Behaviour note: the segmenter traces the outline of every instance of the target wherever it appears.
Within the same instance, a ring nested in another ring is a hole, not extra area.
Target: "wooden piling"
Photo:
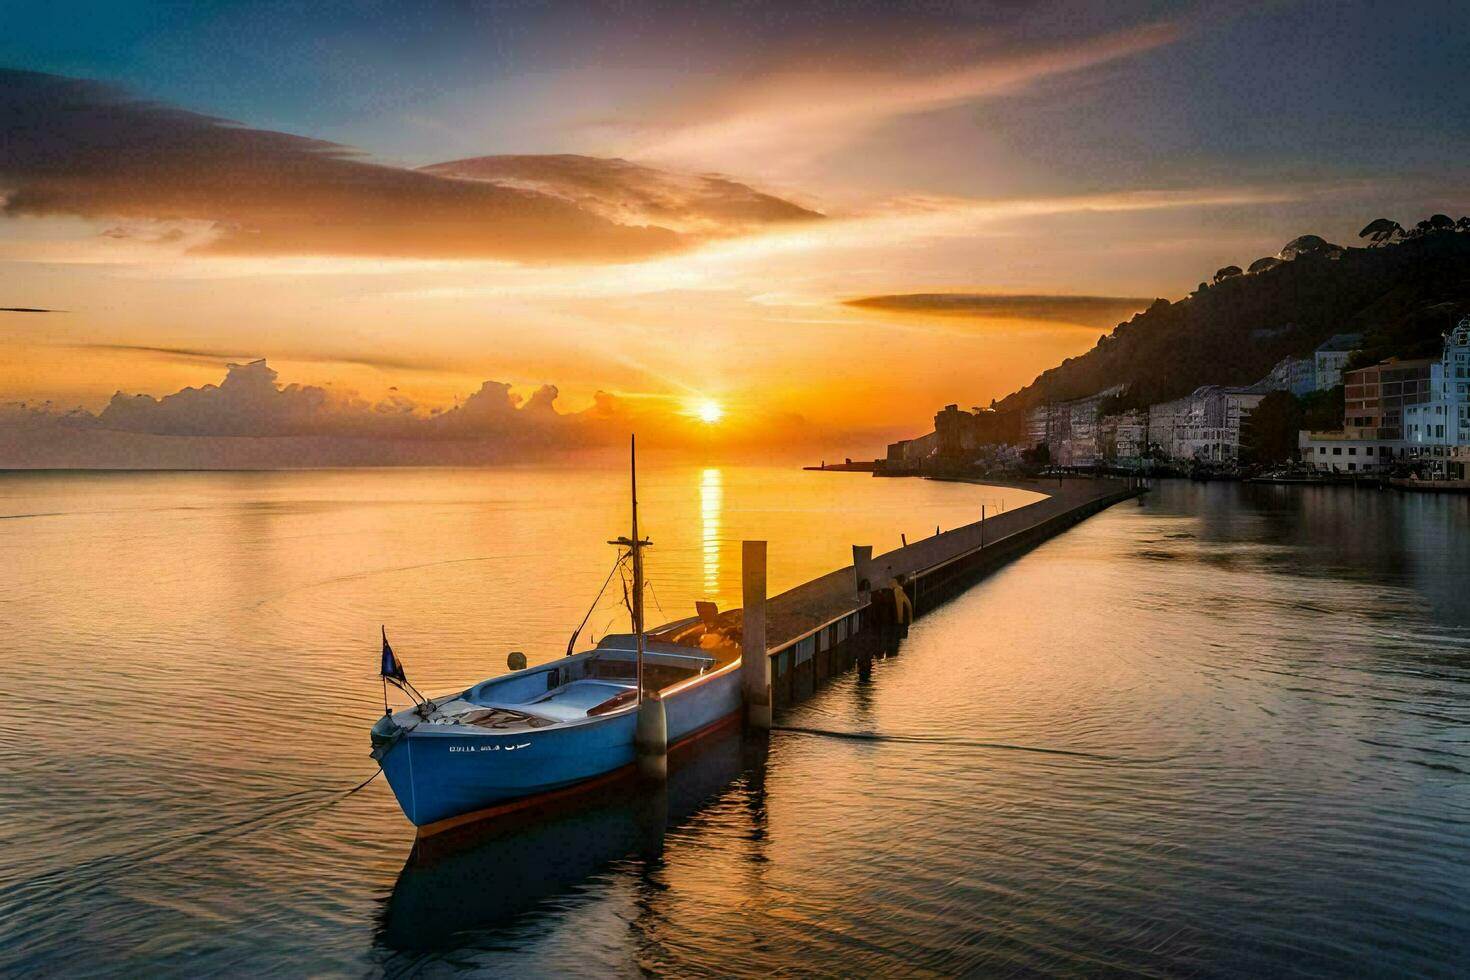
[[[871,566],[874,547],[868,546],[852,545],[855,591],[860,594],[873,588],[875,584],[871,582]]]
[[[772,717],[771,674],[766,638],[767,562],[767,541],[742,541],[742,687],[746,708],[747,723],[755,728],[770,729]]]

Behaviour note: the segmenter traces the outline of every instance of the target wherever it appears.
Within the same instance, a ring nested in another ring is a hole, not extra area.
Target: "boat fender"
[[[634,735],[634,744],[640,776],[655,781],[661,781],[667,777],[667,725],[665,707],[662,700],[655,694],[646,695],[639,704]]]

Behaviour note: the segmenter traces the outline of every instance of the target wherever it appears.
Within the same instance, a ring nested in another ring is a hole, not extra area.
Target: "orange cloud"
[[[817,215],[724,178],[693,178],[596,158],[519,157],[463,162],[448,169],[408,170],[365,161],[347,147],[288,134],[247,128],[172,107],[134,100],[98,83],[21,71],[0,71],[0,130],[13,137],[0,142],[0,191],[5,215],[75,216],[123,222],[106,234],[191,241],[181,229],[160,229],[149,222],[206,223],[207,232],[193,250],[216,254],[370,256],[431,259],[471,258],[537,262],[625,261],[688,248],[711,232],[729,233],[756,224]]]
[[[715,236],[737,234],[771,224],[818,219],[823,215],[720,175],[676,173],[623,160],[568,154],[552,155],[505,155],[481,157],[426,166],[422,171],[442,176],[485,181],[504,187],[522,189],[566,201],[620,225],[649,225],[669,228],[684,234]]]

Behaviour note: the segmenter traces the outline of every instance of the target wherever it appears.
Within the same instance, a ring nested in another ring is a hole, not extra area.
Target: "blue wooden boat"
[[[632,561],[634,583],[629,596],[634,633],[605,637],[595,648],[494,677],[447,697],[423,698],[404,679],[384,636],[384,679],[414,694],[418,704],[394,713],[387,710],[372,730],[373,752],[408,819],[425,833],[535,802],[552,793],[567,792],[627,771],[637,762],[640,742],[647,751],[647,726],[661,722],[662,745],[671,747],[738,718],[741,702],[739,645],[727,637],[700,629],[697,619],[676,625],[671,634],[685,642],[650,641],[643,632],[643,551],[650,543],[637,536],[636,466],[633,479],[632,536],[612,542],[627,550],[619,559]]]

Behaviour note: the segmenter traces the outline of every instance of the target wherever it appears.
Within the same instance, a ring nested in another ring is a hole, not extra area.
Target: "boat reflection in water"
[[[656,863],[662,854],[666,832],[675,830],[731,791],[749,795],[754,821],[761,821],[767,742],[763,734],[745,734],[734,724],[671,753],[667,781],[652,784],[633,777],[553,805],[554,809],[532,810],[418,839],[384,906],[376,941],[382,951],[411,953],[450,948],[484,939],[475,934],[509,923],[540,904],[575,892],[582,883],[622,859]]]

